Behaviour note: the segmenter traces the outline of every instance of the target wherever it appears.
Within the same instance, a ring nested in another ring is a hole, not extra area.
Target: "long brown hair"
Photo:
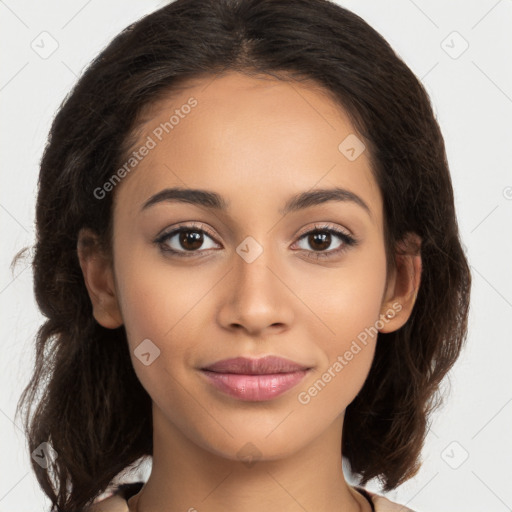
[[[437,387],[458,358],[466,337],[471,278],[468,264],[460,242],[451,181],[443,138],[423,85],[380,35],[356,14],[326,0],[176,0],[125,28],[91,63],[61,105],[53,122],[40,166],[36,212],[36,241],[33,259],[34,289],[38,306],[46,319],[37,333],[35,370],[18,403],[17,414],[22,410],[30,453],[46,441],[59,454],[46,469],[31,460],[38,482],[53,504],[52,511],[76,512],[92,502],[120,471],[152,452],[151,399],[138,380],[132,366],[124,326],[109,331],[95,321],[77,255],[77,232],[85,226],[98,233],[107,251],[112,247],[112,193],[99,200],[93,192],[108,180],[121,165],[135,133],[142,110],[194,77],[234,70],[248,74],[266,74],[285,80],[314,80],[326,90],[349,115],[354,127],[369,143],[373,171],[384,200],[385,241],[388,264],[393,266],[397,244],[409,231],[421,236],[422,279],[415,306],[406,324],[396,332],[380,333],[373,364],[363,388],[346,410],[342,450],[362,485],[377,476],[388,492],[416,474],[430,413],[443,402]]]

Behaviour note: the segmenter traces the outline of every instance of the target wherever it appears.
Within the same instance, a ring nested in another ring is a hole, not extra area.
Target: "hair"
[[[77,254],[78,232],[85,226],[97,233],[103,249],[111,256],[113,228],[113,193],[97,200],[93,191],[109,180],[123,162],[134,141],[143,111],[196,78],[220,76],[229,71],[289,81],[315,83],[344,110],[370,151],[372,171],[383,197],[384,235],[388,269],[395,265],[400,244],[410,232],[421,237],[422,278],[415,304],[407,322],[395,332],[380,333],[371,369],[361,390],[347,408],[344,421],[342,452],[361,485],[377,477],[388,492],[415,475],[421,466],[420,457],[431,413],[445,400],[437,388],[458,357],[466,339],[471,279],[469,267],[460,241],[444,141],[425,88],[385,39],[359,16],[327,0],[175,0],[127,27],[92,61],[57,110],[40,164],[36,210],[36,240],[32,263],[36,303],[46,319],[37,332],[35,370],[18,403],[17,415],[23,406],[25,432],[30,453],[46,441],[59,455],[45,469],[31,459],[33,470],[54,511],[80,511],[104,491],[116,475],[142,457],[153,455],[151,398],[135,375],[129,353],[125,328],[106,329],[95,320]],[[32,413],[38,391],[43,393]]]

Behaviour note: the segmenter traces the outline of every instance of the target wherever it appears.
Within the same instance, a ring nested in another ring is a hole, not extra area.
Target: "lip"
[[[267,356],[256,359],[240,357],[218,361],[200,370],[211,384],[221,391],[233,397],[247,401],[266,401],[277,397],[297,385],[309,372],[310,368],[287,359],[275,356]]]
[[[308,367],[285,358],[270,355],[259,358],[253,358],[239,357],[220,360],[201,369],[221,373],[241,374],[250,375],[258,375],[282,373],[286,373],[309,369]]]

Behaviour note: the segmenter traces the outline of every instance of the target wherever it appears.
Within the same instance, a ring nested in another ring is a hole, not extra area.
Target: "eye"
[[[163,251],[171,253],[181,257],[188,257],[197,255],[199,248],[208,249],[212,248],[215,246],[206,247],[202,247],[205,241],[207,239],[213,240],[213,238],[206,230],[193,225],[188,225],[186,226],[181,226],[171,231],[160,236],[155,242],[160,246]]]
[[[308,257],[315,259],[327,258],[334,257],[339,255],[350,247],[356,245],[357,241],[350,235],[340,229],[331,227],[328,225],[323,225],[319,226],[315,225],[315,229],[311,230],[300,236],[299,241],[305,240],[307,245],[310,245],[313,249],[313,251],[306,251],[313,254],[308,255]],[[333,237],[342,241],[337,244],[335,248],[329,251],[325,251],[333,242]]]
[[[187,257],[196,256],[200,253],[209,249],[215,248],[215,240],[213,236],[205,229],[196,225],[184,225],[176,228],[167,233],[165,233],[155,240],[155,243],[160,246],[162,251],[181,257]],[[311,246],[313,250],[303,249],[310,254],[308,257],[315,259],[334,257],[340,254],[352,246],[358,243],[352,236],[340,229],[332,227],[328,225],[315,225],[315,229],[308,231],[300,236],[298,242],[305,241],[307,245]],[[328,251],[325,250],[330,247],[335,239],[339,239],[335,248]],[[207,247],[203,245],[208,239],[214,243]]]

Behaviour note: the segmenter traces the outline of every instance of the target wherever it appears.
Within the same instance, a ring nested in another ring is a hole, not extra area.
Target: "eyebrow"
[[[156,204],[163,202],[176,202],[187,203],[208,208],[213,210],[222,211],[228,210],[230,203],[225,200],[222,196],[215,192],[202,189],[192,189],[176,187],[164,189],[150,197],[142,206],[141,212]],[[371,211],[367,204],[356,194],[346,189],[335,187],[334,188],[316,189],[300,193],[293,196],[288,200],[283,208],[279,210],[280,214],[285,215],[289,213],[304,209],[331,201],[350,202],[360,206],[372,217]]]

